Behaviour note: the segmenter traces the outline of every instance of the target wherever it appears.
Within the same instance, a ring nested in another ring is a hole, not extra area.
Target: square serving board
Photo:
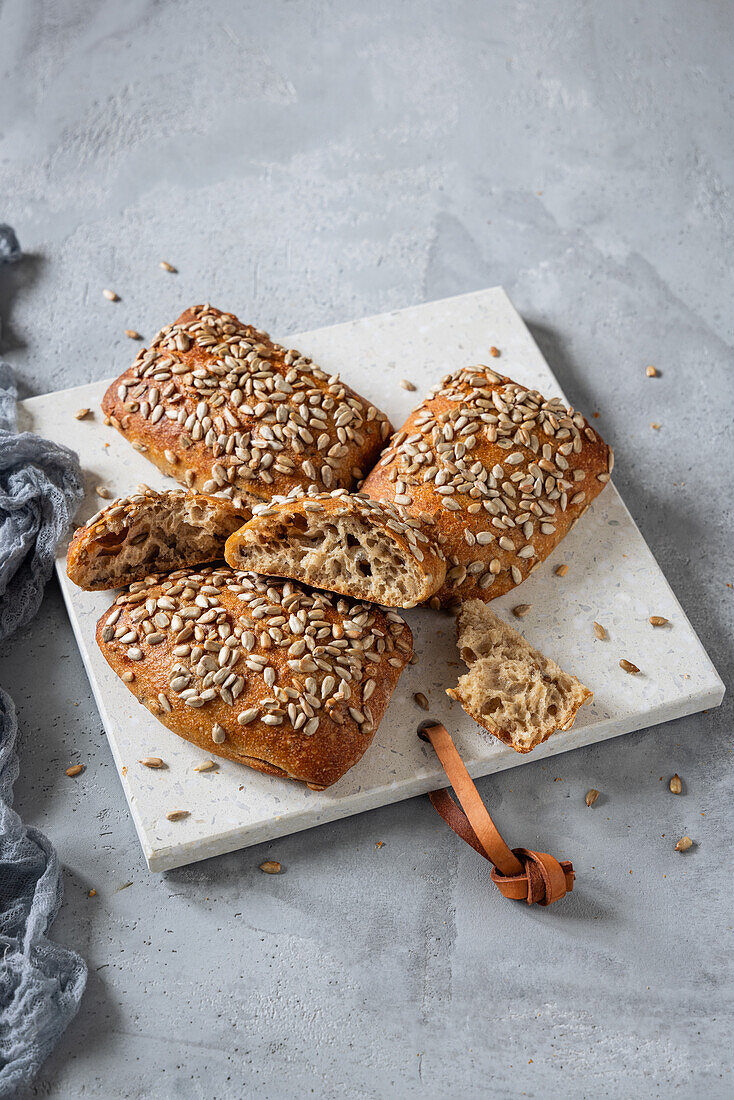
[[[555,551],[522,586],[521,601],[533,605],[520,627],[529,640],[594,690],[594,701],[581,709],[572,730],[557,733],[530,755],[519,755],[477,726],[445,693],[464,669],[456,648],[453,616],[424,609],[404,613],[414,633],[417,663],[404,671],[373,743],[361,761],[331,788],[321,793],[217,758],[217,769],[202,773],[193,769],[207,755],[166,729],[136,700],[108,666],[95,643],[95,622],[111,601],[111,593],[86,593],[65,577],[65,545],[57,560],[57,571],[71,621],[149,868],[159,872],[430,791],[446,782],[431,749],[416,737],[417,725],[425,716],[412,699],[417,690],[429,697],[430,713],[450,729],[471,775],[475,778],[719,705],[725,688],[616,490],[611,482]],[[428,389],[450,370],[486,361],[516,380],[551,396],[562,392],[523,321],[502,288],[490,289],[288,337],[273,336],[309,355],[327,371],[337,373],[400,424]],[[83,522],[101,506],[94,487],[103,484],[117,497],[131,492],[140,481],[159,489],[173,484],[114,430],[104,426],[99,405],[110,379],[23,401],[22,426],[77,450],[84,468],[87,494],[76,522]],[[507,619],[520,594],[516,590],[492,602],[493,609]],[[137,762],[146,755],[161,756],[168,767],[152,771]],[[642,673],[633,677],[618,667],[621,656],[639,665]],[[647,620],[651,614],[666,616],[671,626],[653,630]],[[165,815],[171,809],[189,809],[188,818],[169,822]],[[605,625],[607,640],[595,639],[592,621]],[[88,406],[94,415],[80,421],[73,414]],[[553,572],[563,562],[570,568],[562,579]],[[489,359],[492,344],[502,350],[499,361]],[[400,379],[413,381],[416,393],[401,388]],[[237,313],[237,302],[223,303]]]

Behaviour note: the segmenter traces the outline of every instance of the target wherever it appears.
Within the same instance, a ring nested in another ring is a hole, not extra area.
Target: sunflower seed
[[[680,776],[676,773],[670,780],[669,785],[669,789],[672,793],[677,795],[682,793],[682,782]]]
[[[149,768],[158,769],[165,767],[163,760],[161,758],[153,756],[149,756],[140,759],[138,762]]]
[[[282,872],[282,866],[280,862],[273,860],[268,860],[259,865],[259,869],[263,872],[270,875],[279,874]]]
[[[686,835],[679,839],[675,846],[675,850],[681,852],[689,850],[693,846],[693,842],[694,843],[690,837]]]
[[[77,764],[66,769],[65,774],[70,777],[74,777],[80,774],[85,770],[85,766],[81,764]]]
[[[193,770],[197,772],[204,772],[212,770],[216,768],[216,765],[214,761],[208,759],[195,766]]]
[[[173,810],[166,813],[167,820],[172,821],[180,820],[184,818],[189,816],[190,812],[186,810]]]
[[[599,796],[599,791],[593,788],[586,792],[585,801],[586,805],[590,807],[595,803]]]

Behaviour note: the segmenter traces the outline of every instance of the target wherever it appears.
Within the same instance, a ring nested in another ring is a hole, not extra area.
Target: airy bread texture
[[[397,613],[307,590],[290,581],[275,581],[217,566],[182,570],[132,584],[99,619],[96,638],[106,660],[142,704],[172,731],[206,751],[276,776],[297,779],[318,790],[333,784],[362,757],[372,740],[402,670],[412,656],[412,634]]]
[[[473,366],[446,376],[407,419],[361,487],[374,499],[395,501],[411,514],[434,522],[438,540],[448,562],[446,582],[434,598],[435,605],[449,606],[474,597],[488,601],[518,585],[554,549],[609,480],[614,455],[581,414],[520,385],[484,366]]]
[[[565,672],[553,661],[535,649],[516,631],[501,620],[481,600],[471,600],[462,604],[457,617],[457,642],[462,658],[470,670],[459,679],[457,687],[447,691],[475,721],[519,753],[528,753],[558,730],[568,730],[573,724],[579,707],[592,698],[592,692],[572,675]]]
[[[444,556],[425,529],[426,525],[408,515],[398,506],[379,503],[363,496],[336,489],[333,494],[301,495],[299,499],[278,500],[254,509],[252,519],[227,540],[224,559],[233,567],[271,576],[289,577],[312,586],[387,606],[409,608],[429,599],[443,584],[446,568]]]
[[[385,415],[343,383],[337,375],[328,375],[299,352],[279,346],[264,333],[209,305],[199,305],[186,310],[177,321],[161,330],[148,348],[141,350],[134,364],[109,387],[101,404],[108,421],[165,473],[197,491],[227,496],[236,503],[261,502],[298,486],[324,492],[339,487],[352,488],[373,465],[392,429]]]
[[[67,554],[67,574],[73,582],[83,589],[94,590],[117,588],[145,578],[149,574],[222,559],[226,539],[252,516],[249,509],[235,506],[228,500],[177,489],[159,492],[146,488],[127,497],[118,499],[100,511],[76,531]]]

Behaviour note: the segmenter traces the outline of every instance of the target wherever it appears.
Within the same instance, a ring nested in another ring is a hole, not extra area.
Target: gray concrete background
[[[732,429],[732,7],[723,0],[559,2],[190,2],[5,0],[0,5],[0,216],[15,226],[29,257],[0,286],[5,353],[21,374],[23,396],[106,377],[126,365],[134,349],[121,330],[133,326],[148,336],[186,304],[209,297],[280,335],[502,282],[528,321],[566,391],[615,445],[617,484],[726,682],[732,669]],[[36,622],[1,650],[0,678],[18,702],[23,736],[17,809],[57,843],[65,866],[65,902],[53,935],[85,953],[91,973],[80,1015],[45,1066],[32,1096],[106,1098],[605,1096],[731,1096],[732,770],[729,707],[486,779],[479,786],[510,838],[574,858],[579,886],[560,906],[538,911],[500,900],[483,865],[420,799],[158,877],[147,873],[55,583]],[[279,858],[287,873],[267,878],[256,870],[264,858]],[[77,758],[88,764],[82,780],[69,781],[63,769]],[[684,778],[684,796],[669,795],[666,781],[675,770]],[[671,850],[683,832],[697,841],[685,857]],[[582,800],[591,785],[603,792],[593,811]],[[176,276],[158,270],[161,257],[177,265]],[[115,305],[101,298],[103,286],[121,294]]]

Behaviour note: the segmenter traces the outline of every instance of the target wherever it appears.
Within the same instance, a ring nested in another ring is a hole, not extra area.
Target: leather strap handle
[[[429,798],[437,811],[457,835],[492,864],[491,878],[506,898],[545,905],[560,899],[573,889],[574,871],[571,861],[559,861],[549,854],[522,848],[510,849],[495,826],[447,730],[439,723],[428,721],[419,726],[418,736],[432,745],[444,769],[458,800],[459,806],[446,789],[430,792]]]

